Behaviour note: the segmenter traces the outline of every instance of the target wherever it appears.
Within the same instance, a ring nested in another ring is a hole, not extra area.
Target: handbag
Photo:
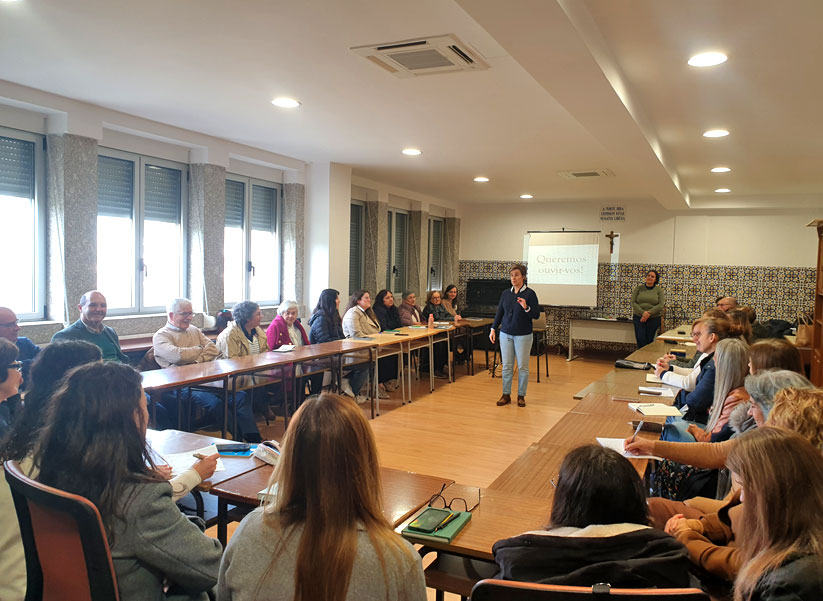
[[[799,315],[796,338],[796,346],[801,347],[811,346],[813,338],[813,331],[812,318],[807,314],[804,313]]]

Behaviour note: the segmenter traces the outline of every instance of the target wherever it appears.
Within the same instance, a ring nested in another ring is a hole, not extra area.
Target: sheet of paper
[[[281,345],[279,348],[275,349],[271,349],[272,352],[288,352],[294,350],[295,346],[291,344],[286,344],[288,345]]]
[[[650,396],[655,396],[663,398],[674,398],[675,396],[674,392],[671,388],[663,387],[646,387],[642,386],[638,388],[639,395]]]
[[[213,444],[199,449],[178,453],[166,454],[161,457],[155,454],[157,462],[162,463],[164,462],[172,468],[172,477],[177,476],[184,472],[194,464],[197,460],[194,454],[200,454],[208,456],[218,453],[216,446]],[[218,458],[215,472],[224,471],[225,467],[222,461],[222,458]]]
[[[660,403],[629,403],[628,407],[633,410],[647,416],[668,416],[681,417],[681,412],[676,407],[667,405]]]
[[[597,437],[596,440],[602,446],[613,450],[627,458],[640,459],[653,459],[662,460],[662,458],[651,455],[634,455],[624,450],[624,443],[625,439],[619,438],[603,438]]]
[[[651,383],[663,383],[661,382],[663,381],[654,374],[646,374],[646,382]]]

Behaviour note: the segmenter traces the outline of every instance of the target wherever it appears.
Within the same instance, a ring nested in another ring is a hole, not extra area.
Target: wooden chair
[[[585,601],[590,600],[639,601],[710,601],[710,596],[697,588],[655,589],[634,589],[612,588],[607,584],[597,584],[591,587],[564,586],[489,579],[478,582],[472,590],[470,600],[475,601]]]
[[[98,509],[87,499],[39,483],[26,476],[14,460],[4,463],[5,476],[11,491],[22,537],[27,569],[27,589],[25,601],[119,601],[119,595],[107,537]]]

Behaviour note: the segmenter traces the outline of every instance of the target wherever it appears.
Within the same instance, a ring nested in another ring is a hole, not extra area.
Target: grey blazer
[[[172,500],[172,488],[168,482],[135,484],[127,489],[124,498],[125,522],[117,522],[114,528],[114,538],[111,550],[121,601],[157,601],[207,599],[206,592],[216,585],[222,550],[219,542],[203,534],[200,529],[180,512]],[[164,582],[170,584],[168,594],[163,591]]]

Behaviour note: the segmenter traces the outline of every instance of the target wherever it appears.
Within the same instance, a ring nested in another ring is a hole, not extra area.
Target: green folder
[[[402,530],[402,535],[412,541],[430,541],[435,542],[450,543],[471,519],[471,512],[466,511],[462,512],[456,512],[458,515],[442,528],[430,533],[425,533],[410,529],[407,527]]]

